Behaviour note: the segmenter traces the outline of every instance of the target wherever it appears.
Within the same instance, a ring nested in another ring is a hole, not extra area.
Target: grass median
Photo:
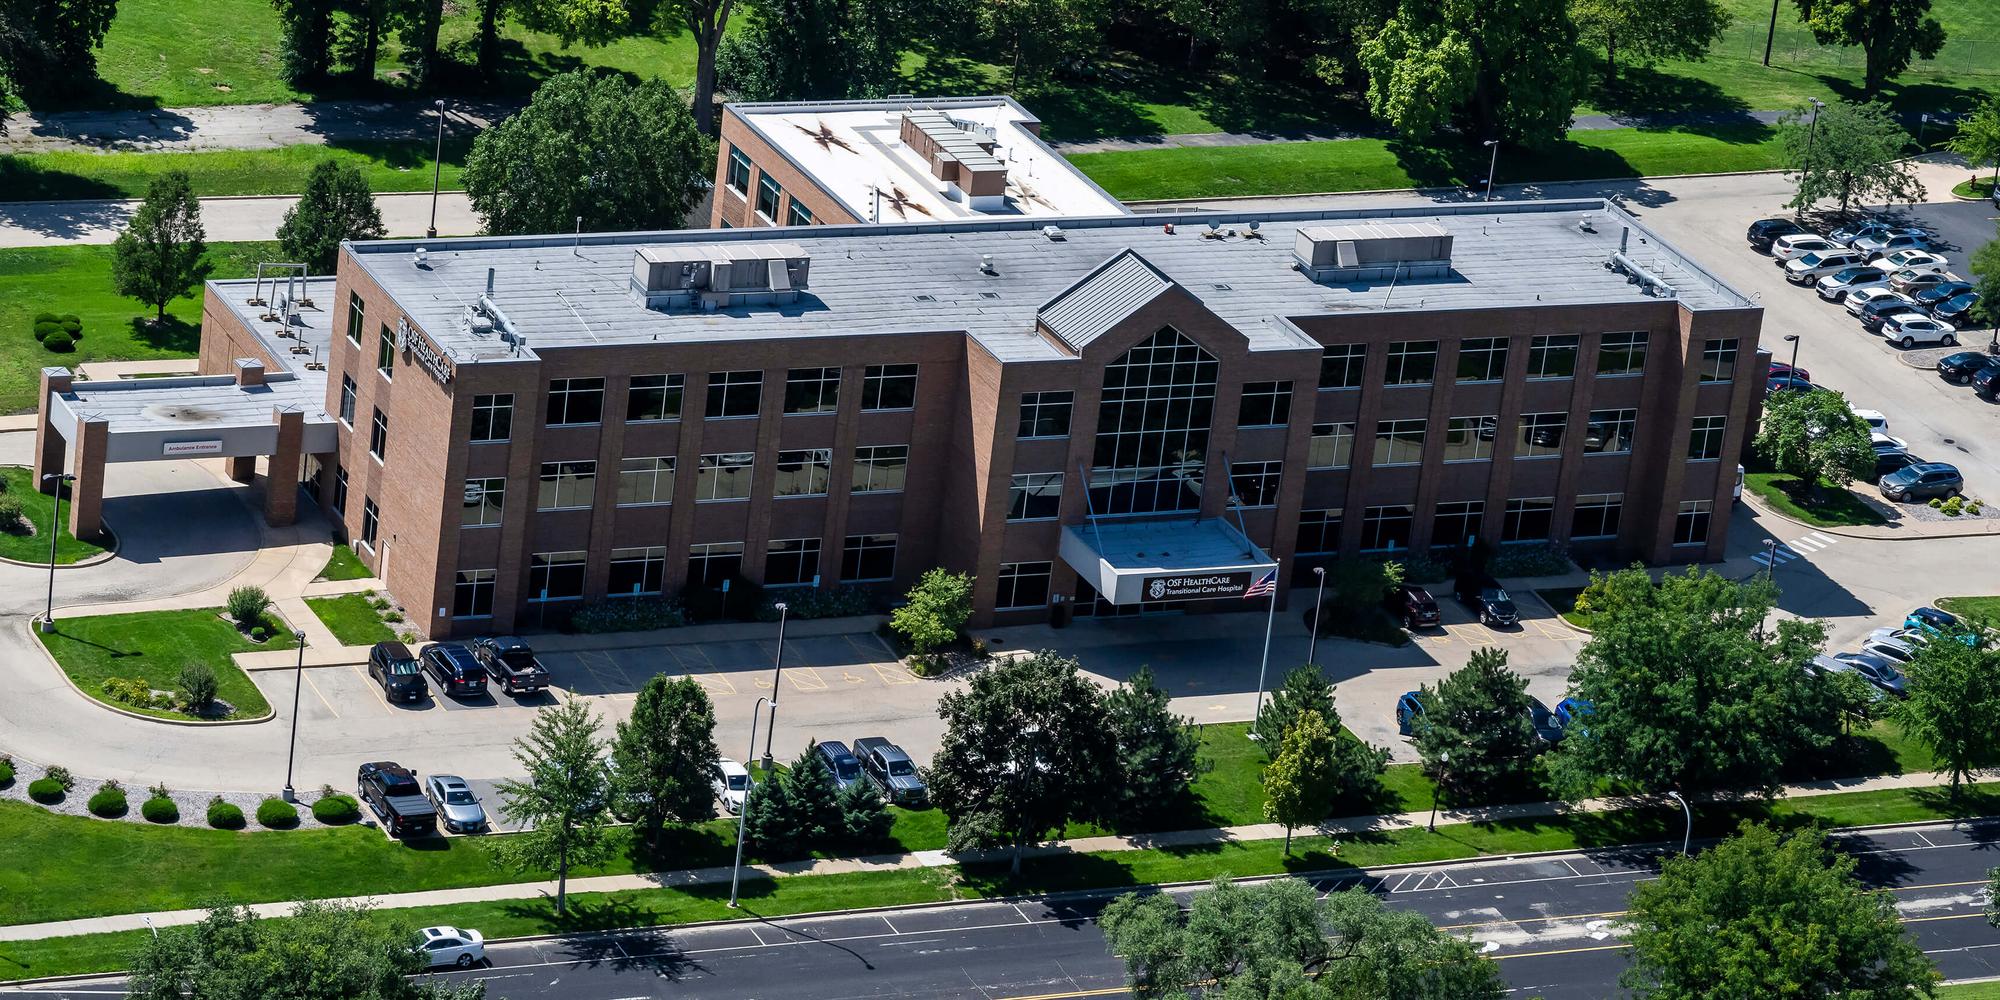
[[[368,578],[373,575],[371,570],[361,561],[352,548],[343,543],[336,543],[326,564],[317,576],[319,580],[339,581]]]
[[[348,594],[331,597],[310,597],[304,599],[306,604],[343,645],[358,646],[393,640],[396,634],[382,618],[382,613],[372,605],[368,594]]]
[[[376,193],[430,191],[433,181],[433,145],[428,142],[357,140],[328,145],[302,144],[270,149],[181,152],[111,151],[60,151],[12,154],[0,159],[0,202],[141,198],[152,181],[168,171],[187,171],[198,196],[286,195],[304,191],[307,174],[324,160],[358,168]],[[447,142],[439,182],[445,190],[457,190],[468,141]]]
[[[59,619],[55,633],[35,633],[70,679],[88,696],[126,710],[165,719],[187,720],[195,717],[174,708],[144,707],[114,700],[105,691],[105,681],[114,678],[143,681],[154,691],[178,690],[180,671],[190,663],[206,663],[218,678],[217,698],[233,707],[235,718],[253,718],[267,714],[271,707],[256,686],[231,658],[234,653],[295,648],[289,628],[274,619],[267,621],[271,636],[260,644],[242,635],[218,607]]]
[[[1880,513],[1850,490],[1822,482],[1819,490],[1807,490],[1802,480],[1788,474],[1768,471],[1751,471],[1745,473],[1745,487],[1778,513],[1797,521],[1817,527],[1875,526],[1887,523]]]
[[[0,466],[0,496],[13,497],[21,502],[24,521],[33,527],[32,531],[0,531],[0,556],[22,562],[45,563],[50,558],[49,527],[54,518],[56,497],[39,491],[31,469],[19,466]],[[95,542],[77,539],[70,533],[67,521],[68,507],[65,503],[63,522],[58,525],[54,557],[56,564],[67,565],[102,554],[106,548]]]

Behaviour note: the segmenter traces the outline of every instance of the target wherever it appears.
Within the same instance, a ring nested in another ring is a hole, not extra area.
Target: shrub
[[[383,621],[390,623],[396,623],[404,621],[404,616],[399,612],[390,610],[388,611],[383,611],[380,616]]]
[[[51,778],[44,777],[31,782],[28,789],[30,797],[37,802],[45,804],[53,804],[61,801],[65,795],[65,790],[61,783]]]
[[[48,336],[62,330],[60,323],[52,319],[47,321],[40,321],[34,324],[33,333],[36,340],[45,342]]]
[[[227,614],[244,630],[260,623],[263,615],[271,602],[263,588],[252,586],[238,586],[230,592],[226,606]]]
[[[68,769],[60,765],[50,765],[45,770],[46,779],[56,781],[65,793],[74,789],[76,780]]]
[[[101,689],[107,698],[116,703],[142,708],[152,707],[155,699],[150,685],[142,680],[118,677],[110,677],[101,682]]]
[[[61,325],[63,329],[74,337],[80,340],[82,323],[81,318],[75,314],[65,314],[57,318],[57,322]]]
[[[1941,507],[1941,511],[1948,516],[1955,517],[1959,516],[1963,507],[1963,502],[1961,498],[1956,495],[1945,500]]]
[[[15,773],[15,766],[10,756],[0,755],[0,788],[10,787],[14,781]]]
[[[203,661],[192,661],[183,665],[177,678],[181,695],[191,714],[200,714],[208,711],[214,704],[219,688],[219,680],[213,668]]]
[[[127,797],[123,788],[115,781],[106,781],[88,801],[88,809],[92,814],[105,818],[116,818],[125,814],[128,809]]]
[[[169,797],[157,794],[144,802],[141,807],[142,817],[149,822],[162,825],[176,823],[179,818],[178,805]]]
[[[1566,547],[1555,543],[1519,543],[1500,546],[1488,563],[1488,572],[1495,577],[1533,577],[1559,575],[1569,572],[1572,567]]]
[[[261,624],[252,628],[250,632],[251,638],[257,642],[265,642],[270,636],[270,630]]]
[[[851,585],[820,589],[801,589],[768,596],[756,615],[758,621],[777,622],[780,616],[774,605],[781,600],[788,605],[788,618],[799,620],[817,619],[868,614],[875,612],[879,607],[875,593],[864,588]]]
[[[915,653],[924,654],[955,641],[972,612],[971,592],[972,580],[970,576],[937,568],[926,572],[908,593],[906,603],[892,613],[890,625],[909,645]]]
[[[62,320],[58,315],[51,312],[44,311],[36,313],[33,318],[32,322],[37,325],[44,323],[58,323]]]
[[[0,495],[0,530],[12,534],[25,534],[29,527],[22,501],[17,497],[9,495]]]
[[[351,796],[339,794],[321,796],[312,806],[312,814],[319,823],[326,825],[342,825],[354,823],[359,819],[360,812],[358,802]]]
[[[679,603],[660,599],[642,598],[591,601],[575,612],[570,621],[570,627],[577,632],[591,634],[626,631],[639,631],[680,627],[687,624],[687,618]]]
[[[227,830],[242,830],[245,825],[245,818],[241,809],[217,796],[210,803],[206,812],[206,822],[213,828]]]
[[[57,353],[67,353],[74,350],[75,340],[71,335],[59,328],[50,332],[41,338],[43,345],[46,350]]]
[[[299,821],[298,811],[294,805],[276,797],[270,797],[262,801],[257,808],[256,817],[259,824],[269,829],[289,829],[296,826]]]

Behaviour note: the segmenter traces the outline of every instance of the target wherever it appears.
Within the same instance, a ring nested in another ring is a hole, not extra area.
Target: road
[[[69,245],[112,244],[139,203],[133,200],[0,202],[0,248]],[[286,196],[202,198],[202,221],[210,242],[271,240],[296,197]],[[388,238],[424,236],[430,223],[431,197],[428,192],[412,193],[385,193],[376,195]],[[463,192],[446,192],[438,197],[437,230],[445,236],[477,234],[481,223]]]
[[[1087,895],[745,922],[685,929],[502,944],[489,949],[490,966],[441,976],[485,980],[489,997],[513,999],[634,1000],[667,996],[687,1000],[843,1000],[865,998],[966,998],[1016,1000],[1124,996],[1122,963],[1110,954],[1094,920],[1106,897]],[[1656,875],[1657,851],[1621,850],[1341,873],[1312,878],[1322,892],[1364,888],[1469,940],[1496,961],[1516,994],[1558,1000],[1592,1000],[1618,994],[1617,979],[1626,966],[1617,923],[1634,885]],[[1983,889],[2000,825],[1969,828],[1944,825],[1844,834],[1836,843],[1857,855],[1864,883],[1888,892],[1913,936],[1949,980],[2000,974],[2000,936],[1983,918]],[[109,979],[0,991],[43,997],[97,997],[118,992],[123,980]]]

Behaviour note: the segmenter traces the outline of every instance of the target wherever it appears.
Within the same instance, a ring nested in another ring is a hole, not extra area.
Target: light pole
[[[1684,839],[1682,851],[1683,856],[1687,856],[1691,839],[1692,816],[1689,804],[1685,798],[1677,791],[1667,791],[1667,796],[1680,804],[1684,811],[1686,824],[1684,832]]]
[[[1811,98],[1812,114],[1809,125],[1808,146],[1805,152],[1804,167],[1809,169],[1810,167],[1816,131],[1817,118],[1819,111],[1826,106],[1824,102],[1816,98]]]
[[[1306,662],[1316,664],[1316,644],[1320,623],[1320,618],[1323,601],[1325,577],[1325,567],[1316,565],[1314,572],[1317,579],[1317,589],[1315,605],[1312,620],[1312,634],[1309,640],[1309,654]]]
[[[1767,538],[1762,543],[1765,549],[1767,576],[1767,583],[1774,582],[1775,552],[1778,542],[1773,538]]]
[[[754,777],[748,775],[746,770],[746,785],[743,803],[738,807],[739,823],[734,865],[732,871],[730,898],[728,908],[738,908],[738,890],[750,795],[755,785]],[[749,751],[746,755],[746,760],[755,752],[757,730],[766,702],[772,700],[760,696],[753,712]],[[767,769],[767,779],[770,773]]]
[[[1775,34],[1775,28],[1779,7],[1780,0],[1772,0],[1772,11],[1767,32],[1767,43],[1763,58],[1762,65],[1766,67],[1770,66],[1772,50]]]
[[[1784,335],[1783,340],[1790,343],[1792,347],[1791,362],[1789,366],[1796,373],[1799,347],[1800,336],[1796,334]]]
[[[53,633],[55,626],[52,609],[58,541],[61,529],[61,506],[64,489],[77,478],[73,473],[48,473],[41,478],[44,484],[56,482],[54,506],[50,527],[50,548],[47,599],[44,614],[40,628],[43,633]]]
[[[1497,166],[1497,157],[1499,140],[1494,139],[1484,141],[1484,145],[1491,149],[1488,174],[1486,181],[1484,200],[1490,202]]]
[[[142,915],[142,921],[147,928],[152,933],[153,940],[157,942],[159,936],[157,928],[153,923],[149,915]]]
[[[435,153],[434,158],[434,174],[430,221],[427,231],[427,238],[435,239],[438,233],[435,224],[441,177],[442,132],[445,119],[445,100],[437,99],[433,103],[437,116]]]
[[[1449,753],[1441,753],[1439,757],[1440,764],[1439,771],[1439,780],[1433,788],[1433,802],[1427,827],[1427,832],[1434,832],[1439,798],[1446,779],[1449,762]]]
[[[772,743],[775,727],[775,718],[778,707],[778,687],[782,673],[782,660],[788,611],[788,605],[783,602],[778,602],[773,605],[780,613],[780,618],[776,652],[774,658],[774,673],[770,703],[770,723],[766,730],[765,746],[762,758],[762,765],[767,774],[771,772],[775,764],[772,749]]]
[[[295,629],[292,634],[297,646],[297,657],[295,671],[294,703],[291,718],[291,729],[288,750],[287,775],[283,793],[284,801],[295,802],[296,798],[293,786],[293,768],[295,760],[296,743],[303,679],[303,657],[306,646],[306,634],[301,630]]]

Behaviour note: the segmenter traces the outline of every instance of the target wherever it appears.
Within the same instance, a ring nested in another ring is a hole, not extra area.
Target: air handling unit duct
[[[736,244],[673,244],[642,247],[635,251],[631,289],[647,308],[656,310],[695,309],[707,310],[757,304],[783,304],[795,302],[808,283],[810,258],[800,245],[784,242]]]
[[[1294,254],[1299,269],[1321,283],[1359,283],[1444,277],[1450,274],[1453,237],[1442,227],[1432,223],[1380,223],[1302,227],[1296,234]]]

